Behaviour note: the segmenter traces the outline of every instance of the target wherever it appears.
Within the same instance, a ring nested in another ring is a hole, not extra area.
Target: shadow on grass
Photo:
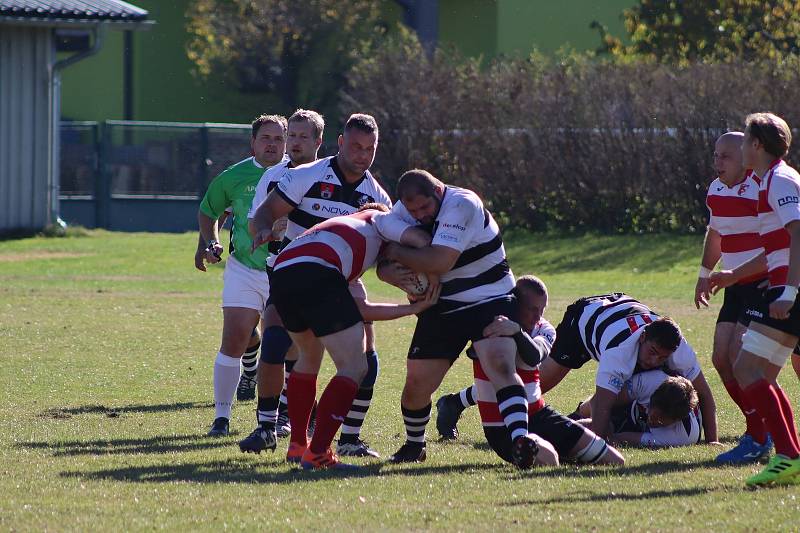
[[[20,448],[43,450],[51,450],[54,457],[92,455],[126,455],[175,453],[235,446],[235,444],[229,440],[207,438],[201,435],[176,435],[137,439],[124,439],[81,441],[31,442],[17,444]]]
[[[678,235],[587,235],[580,237],[564,237],[513,231],[504,239],[509,261],[519,271],[528,269],[555,274],[568,272],[602,270],[613,264],[615,269],[637,269],[642,272],[668,270],[673,266],[697,256],[700,252],[701,241],[698,237]]]
[[[180,402],[169,404],[158,404],[150,405],[146,404],[115,407],[110,407],[98,404],[73,407],[54,408],[43,411],[39,416],[44,418],[63,419],[67,419],[77,415],[92,414],[103,414],[109,417],[115,417],[121,414],[132,413],[151,413],[180,411],[189,409],[208,408],[213,406],[213,403],[207,402]]]
[[[73,471],[60,473],[61,477],[95,480],[110,480],[124,482],[169,482],[274,484],[293,483],[299,481],[315,482],[336,478],[365,478],[403,476],[447,475],[497,469],[499,465],[476,463],[453,465],[400,467],[383,463],[365,465],[356,470],[337,470],[307,471],[286,465],[280,453],[268,458],[266,463],[253,464],[250,460],[243,458],[198,463],[168,464],[134,467],[115,468],[89,472]],[[262,471],[261,466],[281,469],[278,471]]]
[[[652,500],[657,499],[680,497],[690,497],[723,490],[724,488],[695,487],[691,488],[679,488],[671,490],[662,490],[645,491],[637,493],[595,493],[587,491],[582,491],[568,495],[550,498],[521,500],[508,503],[500,503],[499,506],[510,507],[553,504],[562,503],[574,504],[579,503]]]

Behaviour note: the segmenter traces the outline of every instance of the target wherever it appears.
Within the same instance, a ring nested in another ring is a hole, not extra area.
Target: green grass
[[[234,407],[232,437],[216,440],[203,436],[213,417],[211,374],[219,340],[221,267],[200,274],[192,268],[196,235],[123,234],[94,231],[87,235],[55,239],[32,238],[4,242],[0,258],[0,396],[0,530],[148,530],[152,529],[253,530],[505,530],[515,528],[626,530],[796,530],[800,517],[798,487],[748,491],[742,482],[758,466],[715,468],[711,462],[720,449],[704,446],[656,451],[623,449],[629,464],[621,469],[566,466],[521,473],[503,464],[484,444],[477,411],[466,412],[460,424],[462,439],[453,443],[436,443],[431,423],[428,462],[403,467],[365,461],[364,472],[347,477],[334,472],[304,473],[283,463],[284,441],[275,455],[244,456],[235,444],[253,428],[253,403]],[[709,362],[716,308],[696,312],[691,302],[701,240],[695,237],[649,236],[559,238],[513,233],[506,240],[514,272],[539,274],[550,287],[552,298],[547,315],[556,324],[567,304],[579,296],[613,290],[626,290],[677,319],[698,353],[718,402],[721,438],[729,445],[742,429],[742,422]],[[382,371],[363,436],[386,457],[404,440],[399,401],[412,318],[378,325]],[[569,411],[592,390],[593,364],[571,374],[547,399],[561,411]],[[442,391],[453,391],[471,382],[471,366],[461,358],[446,378]],[[401,301],[400,293],[369,276],[371,298]],[[797,380],[788,368],[781,379],[796,405],[800,392]]]

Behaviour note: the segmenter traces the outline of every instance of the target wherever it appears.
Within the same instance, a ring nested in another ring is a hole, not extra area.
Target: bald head
[[[732,186],[742,181],[745,170],[742,163],[742,146],[744,139],[744,133],[736,131],[725,133],[718,138],[715,144],[714,157],[714,166],[720,180],[728,186]]]

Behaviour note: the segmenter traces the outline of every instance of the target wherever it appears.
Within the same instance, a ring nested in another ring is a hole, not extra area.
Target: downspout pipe
[[[102,23],[97,25],[92,29],[93,41],[91,48],[58,61],[53,61],[49,66],[49,75],[51,84],[50,97],[50,117],[49,146],[50,146],[48,167],[50,207],[49,212],[49,224],[65,228],[66,224],[60,217],[60,204],[59,200],[60,186],[60,143],[61,99],[61,74],[64,69],[99,52],[105,42],[106,25]],[[55,49],[52,56],[55,60],[56,56]],[[55,48],[55,39],[53,39],[53,47]]]

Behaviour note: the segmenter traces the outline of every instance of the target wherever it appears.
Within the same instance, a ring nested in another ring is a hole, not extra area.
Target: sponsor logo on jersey
[[[320,184],[321,196],[324,199],[331,199],[333,195],[334,191],[334,184],[322,183]]]
[[[439,233],[437,236],[438,239],[451,242],[458,242],[459,240],[456,236],[445,233]]]
[[[790,195],[779,199],[778,202],[779,207],[781,207],[787,205],[791,203],[797,204],[800,203],[800,198],[797,196]]]
[[[335,177],[331,174],[327,174],[324,179],[326,180],[324,181],[330,181]]]
[[[452,228],[457,230],[464,231],[466,230],[466,227],[456,224],[442,223],[441,227],[446,228]]]
[[[325,213],[329,213],[335,215],[348,215],[352,213],[352,211],[348,209],[340,207],[334,206],[328,206],[322,205],[319,210]]]
[[[611,376],[608,381],[608,384],[616,389],[621,390],[624,386],[624,382],[620,377],[616,376]]]
[[[745,312],[746,315],[753,316],[757,318],[763,318],[763,314],[757,310],[749,309]]]
[[[321,210],[320,209],[321,207],[319,203],[315,203],[312,205],[312,209],[315,211]]]

